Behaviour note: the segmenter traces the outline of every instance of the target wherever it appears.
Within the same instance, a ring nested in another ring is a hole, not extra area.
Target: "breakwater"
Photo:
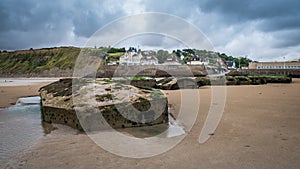
[[[244,69],[237,71],[238,70],[234,70],[227,74],[227,75],[234,76],[240,76],[257,75],[285,75],[291,77],[300,78],[300,69]]]

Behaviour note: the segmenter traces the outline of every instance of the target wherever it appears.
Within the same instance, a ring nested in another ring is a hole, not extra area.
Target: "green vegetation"
[[[114,53],[108,53],[107,62],[106,60],[107,63],[119,61],[120,57],[123,55],[124,55],[125,52],[118,52]]]
[[[158,60],[159,63],[164,63],[169,55],[169,52],[164,50],[158,50],[156,54],[156,56]]]
[[[147,78],[143,76],[135,76],[130,79],[132,80],[146,80]]]
[[[125,48],[111,48],[106,52],[109,53],[125,53],[126,52]]]
[[[163,98],[164,96],[164,95],[161,91],[156,89],[152,89],[151,98],[154,99]]]
[[[231,84],[233,85],[248,84],[255,85],[271,83],[290,83],[292,82],[292,78],[284,75],[271,76],[267,75],[261,76],[263,75],[259,75],[257,76],[226,76],[227,82],[230,81],[235,81],[235,84]]]
[[[80,52],[80,48],[70,47],[62,47],[58,48],[50,48],[34,50],[33,49],[25,51],[8,52],[0,54],[0,73],[19,73],[24,74],[34,72],[38,73],[39,72],[56,68],[64,70],[73,68],[76,60]]]
[[[76,60],[79,54],[99,57],[106,61],[100,64],[99,70],[105,64],[113,62],[117,64],[121,56],[126,52],[125,48],[110,48],[106,47],[94,48],[86,48],[82,49],[73,47],[55,47],[53,48],[33,49],[18,51],[13,52],[1,51],[0,56],[0,74],[21,74],[36,73],[40,73],[46,70],[50,70],[54,69],[61,70],[73,69],[75,65]],[[247,66],[251,60],[244,57],[240,58],[241,59],[230,56],[228,56],[224,53],[220,54],[216,52],[203,50],[191,49],[184,49],[180,50],[178,49],[170,53],[165,50],[159,50],[156,52],[154,52],[160,63],[164,63],[168,57],[172,54],[176,56],[178,61],[183,64],[188,62],[191,59],[198,59],[202,61],[209,62],[210,65],[215,65],[218,57],[220,57],[227,61],[234,61],[237,67],[241,62],[241,66]],[[87,64],[95,60],[87,60]]]
[[[290,83],[292,82],[292,78],[284,75],[279,75],[275,76],[261,76],[266,79],[266,83]]]
[[[211,84],[210,79],[207,77],[198,77],[196,78],[196,82],[198,86],[199,87],[209,85]]]
[[[223,85],[226,83],[226,85],[257,85],[271,83],[290,83],[292,82],[292,78],[287,76],[281,75],[276,76],[272,76],[264,75],[266,76],[261,76],[257,75],[259,76],[226,76],[226,82],[225,79],[221,77],[207,78],[209,77],[197,77],[196,80],[197,84],[199,87],[209,85]]]
[[[0,73],[3,74],[7,73],[10,74],[19,74],[38,73],[42,72],[46,70],[56,69],[60,70],[73,69],[75,65],[76,60],[79,54],[84,55],[100,57],[102,60],[108,55],[110,60],[118,59],[123,53],[122,52],[112,53],[106,53],[110,49],[105,47],[97,48],[86,48],[82,49],[74,47],[57,47],[53,48],[33,49],[20,51],[10,52],[0,52]]]
[[[231,56],[227,56],[226,54],[222,53],[223,54],[218,53],[217,52],[218,56],[227,61],[234,61],[237,68],[238,67],[248,67],[249,63],[253,61],[252,60],[247,58],[248,57],[242,57],[238,58]]]

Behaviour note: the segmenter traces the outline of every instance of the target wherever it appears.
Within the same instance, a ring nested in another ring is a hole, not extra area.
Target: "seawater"
[[[53,130],[51,127],[43,124],[41,118],[41,114],[40,97],[28,97],[26,98],[20,98],[16,104],[6,109],[0,109],[0,167],[5,164],[8,160],[29,147],[36,143],[39,139]],[[185,133],[184,128],[180,126],[173,122],[176,121],[169,115],[170,124],[165,124],[150,126],[132,128],[120,129],[118,131],[127,133],[134,137],[138,137],[142,138],[155,136],[167,131],[162,137],[172,137],[181,135]]]
[[[167,124],[160,124],[151,126],[137,127],[130,128],[118,129],[119,132],[126,133],[132,136],[140,138],[154,137],[158,136],[163,138],[167,138],[179,136],[185,134],[186,134],[186,132],[183,127],[177,124],[171,115],[169,115],[169,123]]]
[[[44,135],[44,131],[42,126],[41,117],[41,109],[40,105],[38,101],[41,98],[37,97],[31,97],[28,99],[22,99],[27,101],[25,103],[19,100],[19,103],[6,109],[0,110],[0,166],[4,164],[8,160],[18,153],[24,150],[35,143],[36,141]]]

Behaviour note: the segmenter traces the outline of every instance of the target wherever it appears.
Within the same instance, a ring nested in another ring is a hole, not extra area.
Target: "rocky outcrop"
[[[199,65],[138,65],[131,66],[121,65],[106,65],[101,67],[96,74],[96,77],[101,78],[123,77],[143,76],[152,77],[172,77],[170,76],[177,77],[186,77],[199,76],[203,76],[214,73],[214,71],[212,70],[206,69],[205,66]]]
[[[157,84],[157,88],[165,90],[169,90],[186,89],[193,89],[198,88],[196,81],[192,78],[161,78],[163,79],[158,79]]]
[[[156,89],[144,89],[135,87],[131,85],[120,83],[106,79],[82,79],[76,83],[76,80],[68,79],[62,79],[62,80],[55,82],[40,89],[41,102],[42,106],[42,117],[43,121],[51,123],[59,123],[67,125],[80,130],[91,131],[100,130],[108,127],[103,124],[107,124],[113,128],[118,128],[135,127],[159,124],[168,122],[168,104],[167,99],[163,93]]]
[[[242,69],[240,70],[234,70],[230,71],[229,76],[255,76],[259,75],[266,76],[276,76],[285,75],[290,77],[299,78],[300,76],[300,69]]]

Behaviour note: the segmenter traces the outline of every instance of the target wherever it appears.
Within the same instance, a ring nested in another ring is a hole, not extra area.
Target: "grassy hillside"
[[[4,74],[5,73],[10,73],[15,74],[13,73],[24,74],[33,72],[37,73],[41,72],[45,70],[49,70],[54,68],[58,68],[63,70],[68,69],[73,69],[76,59],[80,52],[80,48],[70,47],[60,47],[58,48],[48,48],[33,50],[34,49],[20,51],[10,52],[4,52],[0,53],[0,73]]]
[[[31,74],[32,73],[38,75],[43,72],[49,72],[48,69],[52,72],[57,72],[66,70],[66,72],[70,72],[74,67],[77,58],[80,52],[85,55],[96,56],[106,58],[106,64],[114,61],[118,61],[120,57],[125,53],[125,48],[108,48],[104,47],[96,48],[86,48],[82,49],[74,47],[56,47],[52,48],[34,49],[9,52],[4,51],[0,52],[0,75],[8,75],[8,76],[16,74],[21,75]],[[211,63],[216,63],[215,61],[217,57],[221,57],[225,60],[231,60],[239,63],[240,62],[242,66],[246,66],[251,60],[244,58],[239,59],[212,51],[201,50],[191,49],[184,49],[182,50],[174,50],[172,53],[177,55],[178,59],[182,63],[181,57],[184,56],[183,61],[187,62],[186,61],[191,58],[195,57],[199,57],[203,60],[208,61]],[[162,62],[171,54],[167,51],[160,50],[155,52],[158,59]]]

